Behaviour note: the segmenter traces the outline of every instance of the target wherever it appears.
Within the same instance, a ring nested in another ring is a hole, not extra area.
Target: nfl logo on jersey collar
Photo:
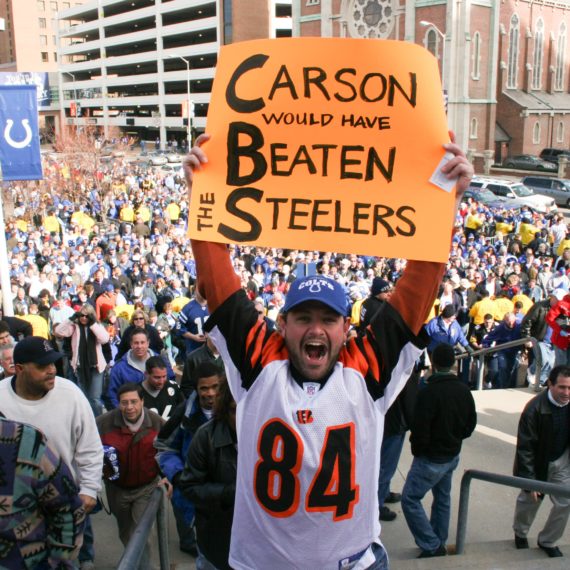
[[[322,276],[310,276],[295,280],[287,294],[283,311],[287,312],[304,302],[309,301],[317,301],[322,303],[343,316],[347,316],[347,307],[346,296],[343,287],[335,281],[329,278]]]

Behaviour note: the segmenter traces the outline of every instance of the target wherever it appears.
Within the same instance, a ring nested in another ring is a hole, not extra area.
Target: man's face
[[[220,379],[218,375],[214,376],[199,378],[197,382],[197,389],[200,405],[203,409],[212,410],[214,406],[215,400],[219,392],[220,383]]]
[[[338,313],[319,302],[308,301],[289,311],[285,318],[280,318],[280,331],[284,338],[292,364],[307,380],[318,380],[324,377],[336,363],[340,351],[345,341],[349,326],[349,321]]]
[[[6,349],[0,353],[0,366],[5,370],[6,376],[15,374],[15,368],[13,358],[13,349]]]
[[[10,333],[8,331],[0,333],[0,346],[3,346],[11,343],[11,337]]]
[[[516,319],[514,314],[510,313],[507,313],[504,318],[504,322],[508,328],[512,328],[514,327],[516,323]]]
[[[133,354],[136,358],[141,359],[145,357],[148,353],[149,347],[149,343],[148,339],[146,335],[140,334],[134,334],[131,339],[131,349]]]
[[[119,401],[119,407],[125,419],[130,423],[136,423],[139,419],[142,413],[143,407],[143,401],[140,397],[137,391],[135,391],[122,393]]]
[[[40,399],[48,392],[54,388],[56,373],[56,367],[54,363],[43,365],[32,363],[26,363],[24,364],[15,364],[15,370],[17,377],[16,384],[18,393],[22,393],[26,398],[35,400]]]
[[[553,385],[548,381],[548,385],[550,392],[552,396],[556,402],[562,405],[568,404],[570,401],[570,377],[563,376],[559,375],[555,385]]]
[[[390,290],[383,292],[377,295],[377,298],[380,300],[384,301],[388,301],[392,295],[393,291],[391,288]]]
[[[162,390],[166,383],[167,379],[167,372],[166,368],[160,368],[156,367],[151,369],[150,373],[146,373],[146,379],[151,387],[156,390]]]

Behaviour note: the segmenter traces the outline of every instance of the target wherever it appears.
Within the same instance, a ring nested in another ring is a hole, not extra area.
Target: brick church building
[[[297,28],[292,35],[310,36],[394,39],[417,43],[429,50],[438,59],[448,110],[449,127],[455,131],[460,144],[476,156],[493,156],[498,163],[508,156],[525,153],[538,155],[544,147],[570,148],[570,49],[568,38],[570,23],[570,0],[293,0],[293,19]]]

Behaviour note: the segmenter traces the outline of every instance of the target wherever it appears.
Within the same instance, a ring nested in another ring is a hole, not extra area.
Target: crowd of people
[[[239,500],[242,513],[254,513],[244,497],[236,496],[237,450],[236,406],[263,370],[243,368],[226,382],[221,356],[238,358],[226,344],[251,342],[218,315],[214,331],[205,322],[222,300],[197,288],[197,254],[185,232],[188,213],[187,186],[183,171],[163,171],[120,158],[88,169],[53,156],[45,158],[43,182],[14,183],[6,190],[14,211],[5,221],[11,289],[2,293],[13,301],[14,316],[3,315],[0,324],[0,362],[10,405],[0,405],[0,410],[8,419],[34,424],[51,440],[56,424],[71,430],[71,434],[54,436],[55,450],[45,446],[39,453],[49,456],[48,472],[58,462],[57,453],[75,470],[72,475],[87,514],[92,510],[101,487],[93,472],[104,472],[107,499],[118,523],[120,540],[126,545],[154,488],[160,483],[172,494],[181,550],[200,556],[200,568],[227,568],[234,501]],[[536,213],[528,208],[501,210],[470,199],[459,204],[449,259],[421,323],[431,339],[425,351],[414,358],[418,378],[435,358],[434,370],[448,379],[454,358],[442,346],[459,355],[533,336],[538,343],[501,349],[486,356],[485,388],[512,388],[522,381],[544,388],[554,367],[568,364],[570,339],[570,238],[562,213]],[[359,346],[376,314],[387,312],[386,303],[403,303],[396,293],[399,281],[413,264],[405,260],[327,252],[231,245],[229,263],[243,302],[250,300],[255,313],[235,309],[253,331],[262,331],[266,343],[274,331],[291,334],[295,323],[281,318],[296,307],[296,279],[332,279],[338,298],[328,306],[341,307],[350,315],[345,334]],[[423,556],[443,556],[448,531],[428,530],[417,505],[429,488],[414,482],[432,442],[424,442],[403,494],[403,510]],[[39,405],[31,416],[24,401],[44,400],[43,394],[53,390],[56,366],[57,376],[69,379],[82,417],[37,418],[45,411]],[[84,525],[84,538],[79,557],[83,569],[92,568],[95,554],[90,520],[75,515],[72,536],[77,543],[78,527]],[[475,427],[474,406],[468,392],[448,388],[461,399],[466,426],[451,446],[454,464],[463,440]],[[266,512],[290,512],[271,492],[260,490],[257,498]],[[476,382],[469,357],[463,359],[458,371],[461,385],[474,387]],[[314,493],[315,509],[336,510],[335,519],[344,517],[352,507],[348,488],[347,505],[317,506],[322,497]],[[381,519],[394,519],[383,503],[389,496],[389,476],[383,497],[379,497]],[[215,526],[228,548],[219,551],[209,535]],[[57,551],[63,561],[78,555],[72,544]],[[373,542],[367,557],[381,565],[383,555]],[[269,437],[290,437],[277,425],[262,432]],[[236,547],[231,559],[246,564],[249,555]],[[525,379],[518,376],[520,359],[526,359],[529,366]],[[30,389],[43,373],[44,392]],[[325,349],[316,341],[309,351],[316,356]],[[421,449],[418,427],[412,449]],[[433,388],[421,397],[434,399],[438,389]],[[205,487],[213,472],[218,485]],[[68,505],[68,513],[78,510],[77,502]],[[195,522],[198,538],[187,531]],[[536,361],[541,362],[540,374],[534,375]],[[450,485],[452,466],[445,473]],[[244,444],[239,453],[251,454]],[[270,476],[260,468],[258,476]]]

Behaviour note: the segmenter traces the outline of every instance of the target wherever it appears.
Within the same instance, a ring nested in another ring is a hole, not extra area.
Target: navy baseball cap
[[[21,364],[32,363],[42,365],[53,363],[62,358],[63,354],[55,350],[45,338],[33,336],[28,336],[17,343],[14,349],[13,356],[14,364]]]
[[[317,301],[327,306],[336,312],[343,316],[347,316],[347,302],[345,292],[342,286],[337,282],[329,278],[317,275],[305,277],[295,280],[292,284],[289,291],[286,296],[285,304],[283,308],[283,312],[287,312],[301,304],[307,301]]]

